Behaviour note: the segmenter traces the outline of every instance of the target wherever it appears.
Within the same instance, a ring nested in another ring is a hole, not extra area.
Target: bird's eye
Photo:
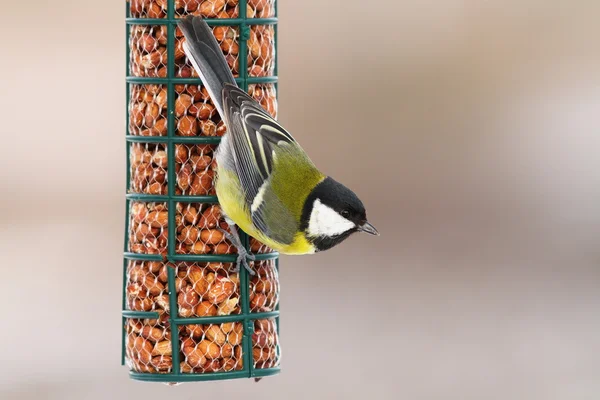
[[[350,214],[351,213],[347,210],[343,210],[341,213],[342,216],[344,217],[348,217]]]

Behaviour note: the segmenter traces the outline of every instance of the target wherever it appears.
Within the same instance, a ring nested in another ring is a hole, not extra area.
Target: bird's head
[[[355,232],[363,232],[375,235],[379,235],[376,229],[367,220],[366,211],[363,204],[353,191],[328,176],[312,190],[305,203],[302,218],[302,228],[308,239],[315,246],[317,251],[326,250],[340,243]]]

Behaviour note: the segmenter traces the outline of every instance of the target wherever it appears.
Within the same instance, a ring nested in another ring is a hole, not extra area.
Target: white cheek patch
[[[339,235],[351,229],[355,228],[355,224],[347,219],[343,217],[331,208],[321,203],[319,199],[316,199],[313,205],[309,222],[308,233],[311,236],[334,236]]]

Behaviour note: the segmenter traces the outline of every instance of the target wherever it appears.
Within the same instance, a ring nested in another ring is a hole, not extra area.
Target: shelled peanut
[[[168,323],[157,320],[135,319],[128,319],[126,326],[126,359],[127,363],[131,369],[137,372],[150,373],[169,373],[172,369],[172,357],[171,332]]]
[[[273,75],[275,63],[275,33],[274,26],[270,25],[252,25],[250,31],[250,36],[247,42],[248,54],[247,59],[248,71],[249,77],[263,77]]]
[[[252,253],[255,254],[261,254],[273,252],[273,249],[262,243],[256,239],[252,237],[250,237],[250,248]]]
[[[167,39],[168,35],[167,26],[163,25],[132,25],[130,28],[129,47],[130,53],[130,72],[132,76],[145,77],[163,78],[167,77]]]
[[[137,311],[155,311],[169,313],[167,277],[167,264],[156,261],[129,261],[127,269],[126,293],[128,310]]]
[[[130,96],[128,108],[129,112],[129,134],[139,136],[167,136],[167,91],[165,85],[152,85],[154,84],[142,85],[132,84],[130,87]]]
[[[226,372],[243,369],[242,341],[243,337],[243,325],[239,321],[220,324],[188,325],[180,327],[181,357],[182,361],[180,367],[182,373],[195,373]]]
[[[279,297],[279,281],[277,268],[274,260],[266,260],[264,261],[258,261],[251,263],[251,267],[256,273],[250,278],[250,291],[249,295],[250,301],[250,312],[267,312],[274,311],[278,305]]]
[[[126,273],[126,305],[128,310],[137,311],[150,311],[158,313],[159,319],[128,319],[125,326],[126,332],[126,351],[127,361],[131,369],[138,372],[161,373],[170,372],[172,366],[171,351],[171,331],[168,323],[169,313],[169,295],[167,281],[167,265],[161,262],[151,261],[129,261]]]
[[[176,285],[178,305],[178,312],[181,317],[200,317],[223,316],[241,313],[240,294],[240,285],[239,274],[231,272],[232,264],[215,262],[209,263],[196,263],[182,262],[177,265],[177,272]]]
[[[175,144],[176,192],[177,195],[190,195],[194,196],[215,195],[214,181],[215,173],[213,168],[217,165],[213,161],[213,157],[216,146],[212,145],[193,145]]]
[[[186,203],[177,203],[177,210],[175,218],[176,224],[176,254],[232,254],[236,253],[236,248],[225,237],[223,230],[227,230],[228,226],[224,220],[219,206],[214,204]]]
[[[226,131],[225,124],[221,119],[216,109],[205,88],[195,85],[175,85],[175,114],[176,136],[223,136]]]
[[[275,118],[277,118],[277,98],[275,86],[272,84],[253,84],[248,86],[248,91],[249,95],[259,102],[264,109]]]
[[[138,18],[156,18],[154,19],[166,18],[167,14],[167,0],[127,0],[129,3],[131,17]]]
[[[142,254],[165,254],[167,250],[168,224],[168,212],[166,203],[158,203],[132,202],[130,206],[129,239],[129,251]]]
[[[142,143],[132,143],[130,149],[130,190],[135,193],[143,193],[157,195],[163,195],[168,193],[167,184],[168,175],[167,173],[168,161],[166,144]]]
[[[253,356],[254,368],[258,369],[271,368],[278,366],[280,360],[279,341],[276,324],[276,320],[274,318],[270,319],[254,320],[254,332],[252,336]]]

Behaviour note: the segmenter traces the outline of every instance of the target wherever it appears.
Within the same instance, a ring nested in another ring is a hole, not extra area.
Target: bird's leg
[[[247,260],[254,261],[255,259],[255,255],[249,253],[243,245],[240,238],[236,227],[234,223],[227,220],[225,221],[228,223],[230,232],[224,229],[220,228],[219,229],[224,235],[233,245],[237,250],[238,255],[237,260],[235,267],[231,269],[231,272],[239,272],[240,268],[240,264],[244,266],[251,276],[256,274],[250,267]]]

